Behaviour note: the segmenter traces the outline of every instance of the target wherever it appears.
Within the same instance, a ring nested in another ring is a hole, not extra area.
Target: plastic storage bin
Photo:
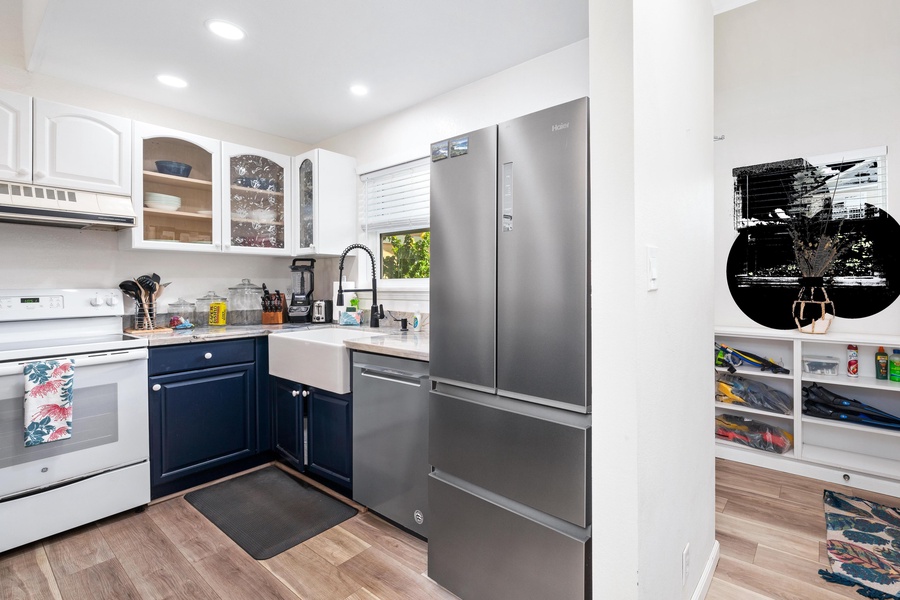
[[[838,366],[840,361],[837,357],[827,356],[805,355],[802,358],[804,372],[816,375],[838,375]]]

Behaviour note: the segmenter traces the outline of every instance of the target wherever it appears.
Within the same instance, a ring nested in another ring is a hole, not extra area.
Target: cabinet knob
[[[160,391],[161,389],[161,385],[159,384],[155,384],[152,386],[152,390],[155,391]]]
[[[310,392],[307,390],[303,390],[302,395],[304,397],[310,396],[309,395]]]
[[[30,171],[27,169],[21,168],[17,170],[17,175],[24,177],[30,175]]]
[[[291,396],[296,397],[300,395],[300,391],[298,390],[292,390],[291,392]]]
[[[34,179],[42,179],[46,177],[45,173],[41,171],[37,171],[35,172],[34,173]]]
[[[210,352],[208,352],[204,354],[204,358],[207,359],[211,359],[212,357],[212,353]]]

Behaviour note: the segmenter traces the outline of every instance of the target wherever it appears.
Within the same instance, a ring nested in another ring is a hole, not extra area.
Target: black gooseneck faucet
[[[377,280],[375,266],[375,258],[373,252],[363,244],[356,243],[349,246],[343,251],[340,257],[339,268],[339,286],[337,296],[337,304],[340,306],[344,305],[343,292],[358,292],[371,291],[373,294],[370,322],[370,327],[379,327],[379,319],[384,319],[385,317],[382,307],[378,304],[377,297]],[[345,257],[352,249],[361,249],[368,253],[370,257],[372,266],[372,281],[371,288],[361,288],[344,290],[342,286],[344,262]]]

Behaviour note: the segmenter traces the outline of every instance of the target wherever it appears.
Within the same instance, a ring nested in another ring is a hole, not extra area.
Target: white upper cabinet
[[[288,156],[229,143],[222,142],[223,203],[222,233],[224,251],[235,253],[278,255],[286,256],[290,254],[292,237],[291,214],[292,181],[290,172],[291,160]]]
[[[357,241],[357,183],[356,162],[354,158],[321,149],[316,149],[293,158],[292,168],[294,180],[296,202],[293,208],[295,234],[292,254],[296,256],[311,255],[338,256],[348,246]]]
[[[134,173],[133,202],[138,221],[137,227],[123,234],[123,246],[135,248],[217,252],[222,250],[221,225],[222,221],[221,198],[221,145],[218,140],[144,123],[134,122]],[[157,161],[172,161],[191,166],[187,176],[161,172]]]
[[[121,195],[130,195],[132,190],[131,169],[131,120],[72,106],[35,98],[34,103],[33,168],[33,182],[41,185],[65,187]]]
[[[30,96],[0,90],[0,179],[27,182],[31,182],[32,156],[32,100]]]

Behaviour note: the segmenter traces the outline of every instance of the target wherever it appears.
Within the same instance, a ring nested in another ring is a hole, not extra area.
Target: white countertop
[[[360,340],[348,339],[343,343],[350,349],[424,361],[429,361],[429,337],[426,331],[416,332],[412,331],[402,332],[396,328],[374,328],[366,326],[352,327],[360,331]],[[281,325],[249,325],[210,327],[137,335],[147,340],[150,347],[264,336],[285,331],[294,331],[313,328],[338,327],[337,325],[285,324]]]

